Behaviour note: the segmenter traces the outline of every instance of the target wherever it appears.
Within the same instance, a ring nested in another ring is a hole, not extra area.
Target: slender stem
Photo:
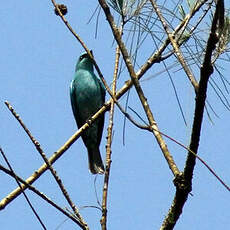
[[[113,127],[114,111],[114,103],[115,105],[114,99],[111,104],[110,111],[110,115],[109,122],[107,139],[106,150],[106,168],[104,180],[103,192],[102,209],[102,213],[101,224],[102,230],[106,230],[107,228],[107,204],[108,196],[109,180],[111,164],[111,158],[112,150],[111,152],[112,138]],[[117,46],[116,51],[115,65],[113,82],[112,87],[112,92],[115,97],[116,94],[116,84],[117,80],[119,63],[120,57],[120,51],[119,46]],[[120,30],[122,34],[122,31],[123,28],[122,25]]]

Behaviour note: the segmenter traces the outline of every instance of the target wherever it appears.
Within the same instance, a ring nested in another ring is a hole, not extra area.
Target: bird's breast
[[[76,72],[77,76],[75,80],[76,81],[75,85],[76,89],[76,94],[77,98],[76,98],[78,105],[83,106],[87,109],[91,109],[94,111],[98,109],[103,104],[102,99],[101,91],[99,81],[93,73],[86,71],[78,71],[80,72]]]

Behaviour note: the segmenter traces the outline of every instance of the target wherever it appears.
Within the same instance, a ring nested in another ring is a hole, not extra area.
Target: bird
[[[71,103],[73,114],[77,124],[78,128],[85,124],[103,105],[105,101],[105,96],[106,92],[105,87],[100,78],[95,75],[94,70],[93,61],[87,53],[83,53],[79,58],[76,65],[74,77],[70,85],[70,95]],[[92,123],[90,127],[82,133],[82,139],[87,149],[88,153],[88,159],[89,169],[92,174],[104,174],[104,167],[99,148],[102,136],[104,124],[104,113],[96,121]]]

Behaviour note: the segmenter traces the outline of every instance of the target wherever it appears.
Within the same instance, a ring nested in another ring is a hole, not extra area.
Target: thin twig
[[[6,105],[13,115],[14,116],[25,131],[32,142],[41,156],[45,162],[47,164],[48,168],[55,179],[57,183],[65,198],[71,207],[73,211],[78,219],[80,224],[86,228],[84,229],[88,229],[88,225],[87,224],[84,220],[82,216],[80,214],[78,209],[74,203],[72,201],[70,197],[61,180],[46,156],[39,143],[33,136],[20,117],[16,112],[9,102],[5,102]]]
[[[217,180],[229,191],[230,191],[230,187],[224,182],[210,166],[198,155],[193,151],[180,142],[168,135],[164,133],[159,131],[160,132],[162,136],[164,136],[175,143],[183,148],[192,154],[207,168],[214,177],[216,177]]]
[[[167,37],[158,50],[148,58],[148,59],[141,67],[136,73],[139,80],[152,66],[152,65],[166,59],[168,57],[162,57],[162,54],[166,48],[167,48],[170,43],[170,41],[168,37]],[[176,37],[176,36],[183,28],[192,18],[208,0],[202,0],[204,1],[200,1],[198,5],[197,4],[192,13],[193,14],[189,14],[183,19],[185,20],[181,21],[172,33],[172,37]],[[191,29],[192,32],[195,28],[195,27]],[[181,43],[180,45],[182,45]],[[171,54],[170,55],[171,57]]]
[[[110,111],[109,123],[108,130],[107,138],[106,151],[106,167],[104,181],[103,191],[102,208],[102,213],[101,224],[102,230],[106,230],[107,228],[107,207],[108,193],[109,181],[111,162],[111,156],[112,150],[111,152],[112,138],[113,127],[114,111],[114,103],[115,105],[114,99],[111,104]],[[116,94],[116,85],[118,73],[119,64],[120,56],[120,51],[119,46],[117,46],[116,51],[115,66],[114,73],[114,77],[112,87],[112,92],[115,97]],[[123,27],[121,24],[121,28],[120,30],[122,34]]]
[[[32,211],[41,225],[44,230],[46,230],[47,229],[37,212],[30,201],[28,197],[24,191],[22,191],[23,194],[26,200]],[[1,147],[0,146],[0,150],[1,154],[3,157],[10,170],[10,171],[15,179],[16,182],[21,189],[21,184],[19,182],[19,180],[18,180],[16,175],[8,160]]]

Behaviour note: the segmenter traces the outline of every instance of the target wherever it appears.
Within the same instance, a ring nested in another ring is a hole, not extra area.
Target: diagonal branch
[[[178,173],[179,175],[179,170],[176,165],[172,157],[162,136],[159,131],[159,129],[156,123],[148,103],[143,91],[139,82],[138,77],[134,70],[130,57],[123,41],[122,42],[121,34],[114,21],[114,19],[106,2],[106,1],[102,0],[98,0],[102,8],[103,9],[112,31],[115,39],[121,51],[124,60],[132,81],[134,85],[145,112],[149,122],[150,126],[155,137],[160,147],[169,166],[169,167],[174,175],[175,177]]]
[[[25,131],[34,145],[41,156],[45,162],[47,164],[48,168],[55,179],[59,187],[63,194],[79,221],[79,224],[82,225],[83,228],[87,230],[88,228],[87,224],[84,220],[82,216],[80,214],[78,209],[74,203],[72,201],[60,178],[58,177],[57,173],[49,162],[49,161],[41,147],[39,143],[32,135],[28,128],[27,128],[22,120],[19,115],[18,115],[10,104],[9,102],[5,102],[6,105],[13,115],[14,116]]]
[[[26,200],[32,211],[38,220],[44,230],[46,230],[46,227],[40,217],[30,201],[28,197],[25,192],[24,190],[23,192],[22,192]],[[13,176],[16,181],[16,182],[20,188],[21,186],[21,184],[20,184],[18,179],[6,156],[1,147],[0,148],[0,152],[4,159],[10,170],[9,171]]]
[[[89,122],[84,124],[79,130],[77,130],[75,134],[67,140],[65,144],[56,151],[48,160],[50,164],[52,164],[61,157],[64,152],[67,151],[70,146],[80,137],[82,132],[88,128],[89,128],[89,125],[93,123],[97,118],[108,110],[109,110],[111,104],[113,100],[114,99],[110,99],[104,104],[102,108],[95,113],[90,120],[90,124]],[[0,210],[5,208],[6,204],[7,205],[17,197],[22,192],[20,187],[18,187],[0,201]],[[32,184],[35,181],[49,168],[45,162],[41,167],[34,172],[26,181],[28,184]],[[125,84],[116,94],[116,98],[117,100],[129,90],[132,86],[132,81],[130,80],[125,83]],[[25,190],[28,186],[22,185],[22,189]]]
[[[186,62],[180,49],[178,44],[177,43],[175,38],[171,32],[170,33],[169,27],[166,22],[166,21],[162,15],[159,8],[154,0],[150,0],[151,3],[162,24],[165,30],[172,45],[173,46],[174,52],[182,66],[187,75],[195,90],[196,92],[198,89],[198,84],[189,67]]]
[[[14,178],[17,178],[18,181],[22,183],[22,184],[27,186],[29,190],[30,190],[36,194],[51,205],[52,206],[61,212],[66,216],[77,224],[79,224],[79,221],[72,215],[67,212],[55,203],[43,193],[38,190],[33,186],[27,183],[27,182],[17,175],[16,175],[11,171],[5,168],[4,166],[0,165],[0,170],[4,172],[10,176]],[[85,230],[85,228],[81,228],[84,230]],[[82,227],[81,225],[78,226]]]
[[[122,107],[118,102],[118,101],[114,95],[112,93],[106,81],[103,76],[102,72],[101,72],[99,67],[93,56],[93,55],[81,38],[73,29],[64,16],[60,10],[58,4],[56,4],[55,0],[51,0],[58,14],[61,18],[63,22],[64,22],[68,29],[78,41],[85,50],[92,60],[95,68],[107,91],[120,110],[126,117],[128,119],[136,126],[141,129],[148,129],[147,127],[140,124],[135,121]]]

